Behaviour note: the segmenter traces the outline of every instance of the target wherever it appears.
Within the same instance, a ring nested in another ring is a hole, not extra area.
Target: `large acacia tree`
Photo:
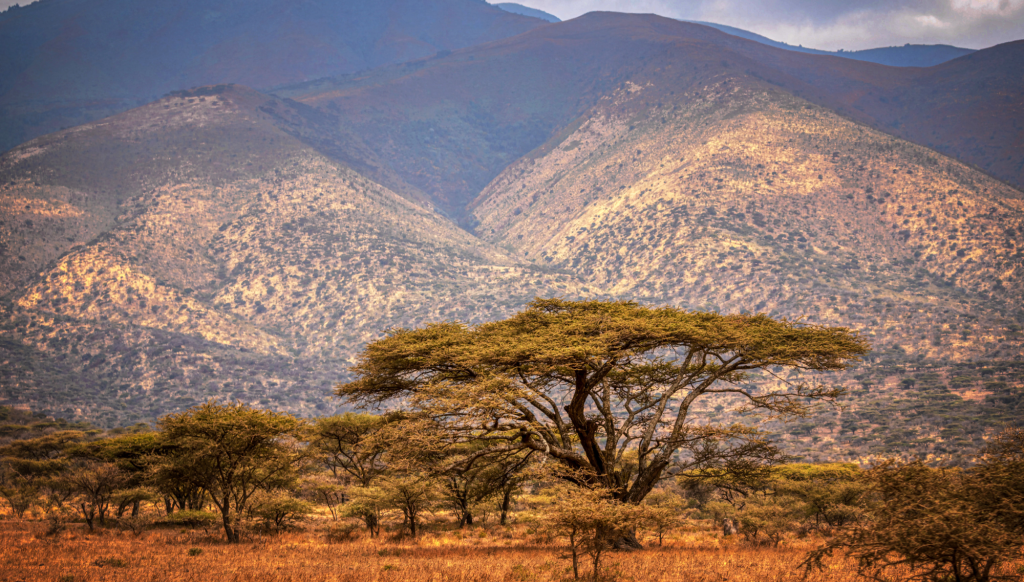
[[[725,315],[672,308],[647,308],[632,302],[575,302],[557,299],[537,300],[512,318],[471,327],[460,323],[440,323],[413,330],[398,330],[366,347],[353,369],[358,379],[338,386],[337,393],[352,403],[370,407],[390,404],[442,424],[450,438],[491,442],[480,454],[513,449],[532,449],[561,464],[567,475],[583,484],[609,489],[620,502],[639,503],[674,464],[679,471],[720,463],[739,463],[771,449],[746,427],[714,425],[692,413],[698,398],[728,393],[743,400],[749,408],[775,416],[802,415],[813,401],[834,400],[841,391],[813,382],[782,380],[783,389],[763,390],[750,383],[749,372],[783,367],[803,371],[842,370],[870,351],[865,341],[847,328],[809,325],[757,315]]]

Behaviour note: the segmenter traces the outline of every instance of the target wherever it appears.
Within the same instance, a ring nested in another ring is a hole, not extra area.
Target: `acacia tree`
[[[809,325],[757,315],[724,315],[671,308],[646,308],[632,302],[574,302],[557,299],[539,300],[509,319],[471,327],[460,323],[440,323],[413,330],[398,330],[366,347],[353,369],[358,379],[338,386],[337,393],[351,403],[367,406],[398,405],[444,426],[449,438],[490,442],[480,455],[515,449],[536,451],[562,464],[580,485],[607,489],[617,501],[639,504],[676,462],[678,472],[754,455],[766,448],[746,427],[700,424],[691,412],[698,398],[728,393],[744,400],[749,408],[779,417],[806,413],[810,401],[834,400],[842,391],[815,383],[786,381],[782,390],[762,390],[749,383],[748,373],[778,367],[801,371],[842,370],[868,352],[868,343],[847,328]],[[686,451],[687,462],[679,462],[680,451]],[[738,438],[739,446],[726,445]]]
[[[273,491],[289,487],[296,481],[299,471],[308,455],[297,443],[307,437],[305,423],[289,415],[254,409],[241,404],[225,405],[210,402],[191,410],[163,418],[160,422],[169,452],[165,461],[171,468],[167,474],[186,473],[208,493],[220,513],[228,542],[239,542],[236,520],[247,512],[257,491]]]
[[[354,480],[360,487],[370,487],[373,481],[388,469],[384,460],[387,450],[380,439],[372,438],[390,423],[398,420],[397,415],[383,415],[350,413],[318,419],[315,424],[313,444],[317,460],[330,471],[333,477],[340,481]]]

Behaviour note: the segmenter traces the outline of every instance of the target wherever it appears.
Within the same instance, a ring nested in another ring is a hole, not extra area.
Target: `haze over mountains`
[[[1024,251],[1021,42],[998,46],[928,69],[906,69],[776,49],[702,26],[651,16],[598,13],[480,45],[353,74],[279,87],[272,95],[228,84],[177,92],[126,113],[35,139],[0,157],[1,400],[112,424],[150,418],[216,396],[306,413],[332,411],[326,396],[360,346],[389,328],[450,319],[479,322],[509,315],[535,296],[622,298],[701,309],[757,311],[862,329],[876,347],[868,369],[884,370],[878,387],[894,388],[915,368],[934,367],[934,396],[977,403],[988,419],[1009,417],[1022,410]],[[867,380],[846,376],[836,380],[860,389]]]
[[[545,22],[511,13],[477,0],[449,0],[430,2],[415,0],[329,1],[250,0],[242,3],[229,0],[188,0],[139,2],[132,0],[44,0],[0,13],[0,141],[0,149],[7,149],[32,137],[109,115],[156,99],[170,91],[215,83],[236,83],[265,88],[411,60],[519,34]]]
[[[947,45],[905,45],[853,51],[827,51],[792,45],[770,39],[761,35],[734,27],[710,22],[692,21],[697,24],[706,25],[732,35],[751,40],[770,46],[803,53],[835,56],[891,66],[908,67],[931,67],[973,53],[974,49],[968,49]]]
[[[435,0],[427,2],[407,0],[309,0],[298,3],[279,0],[257,0],[241,3],[228,0],[170,2],[166,0],[141,3],[124,0],[42,0],[0,13],[0,107],[0,152],[46,133],[98,119],[157,99],[170,91],[217,83],[237,83],[260,89],[365,70],[514,36],[558,19],[549,14],[513,3],[488,4],[480,0]],[[912,46],[830,54],[899,66],[924,66],[937,64],[972,51],[943,46]],[[792,50],[827,53],[785,45],[737,28],[708,24],[732,34]]]

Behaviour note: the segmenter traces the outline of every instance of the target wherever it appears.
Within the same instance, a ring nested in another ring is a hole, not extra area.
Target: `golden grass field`
[[[97,581],[345,581],[471,581],[542,582],[572,580],[570,565],[558,540],[532,534],[526,525],[475,527],[462,530],[428,531],[415,540],[390,538],[329,542],[325,529],[310,525],[307,530],[273,535],[255,535],[237,546],[224,543],[221,531],[154,529],[135,537],[131,532],[110,528],[90,535],[81,524],[74,524],[65,532],[53,537],[45,537],[43,522],[0,520],[0,581],[90,582]],[[816,540],[795,540],[778,548],[753,547],[739,539],[724,541],[708,531],[677,533],[661,547],[648,538],[644,551],[609,553],[604,560],[605,580],[646,581],[766,582],[802,579],[796,567]],[[830,571],[810,576],[808,581],[841,581],[857,579],[851,562],[838,561]],[[589,567],[580,573],[588,577]]]

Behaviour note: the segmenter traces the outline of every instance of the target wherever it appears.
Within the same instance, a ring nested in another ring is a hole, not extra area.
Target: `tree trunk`
[[[737,534],[737,529],[732,519],[726,517],[723,521],[723,536],[727,537]]]
[[[507,524],[507,520],[511,505],[511,490],[507,489],[503,493],[502,504],[501,502],[500,524],[503,526]]]
[[[573,531],[570,535],[570,541],[572,556],[572,564],[574,576],[574,579],[579,579],[578,560],[578,550],[576,542],[576,535]]]
[[[220,509],[222,516],[222,521],[228,543],[239,543],[239,535],[232,522],[230,498],[225,494],[222,504],[218,504],[218,508]]]
[[[613,540],[611,546],[616,550],[624,550],[628,551],[642,549],[644,548],[637,538],[634,530],[630,532],[626,532],[620,535]]]
[[[239,543],[239,538],[238,533],[233,526],[230,517],[226,512],[222,516],[223,525],[228,543]]]
[[[103,505],[97,504],[98,513],[100,525],[106,527],[106,517],[107,507],[104,503]]]
[[[94,532],[94,526],[95,510],[92,508],[87,508],[86,504],[82,503],[80,506],[83,516],[88,526],[90,532]]]

